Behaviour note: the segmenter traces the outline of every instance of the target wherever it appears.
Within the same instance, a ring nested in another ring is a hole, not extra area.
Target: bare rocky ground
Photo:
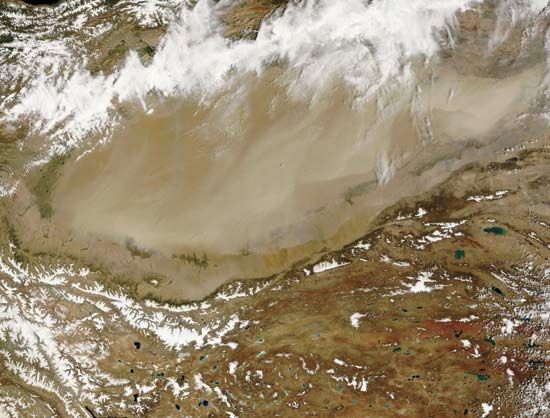
[[[370,225],[361,238],[337,251],[320,251],[289,270],[269,278],[231,282],[201,301],[176,305],[152,298],[110,271],[63,254],[48,254],[28,248],[18,234],[12,198],[1,199],[0,313],[0,416],[165,417],[194,416],[230,417],[293,416],[451,417],[456,416],[544,417],[549,415],[550,215],[550,141],[544,134],[537,139],[516,140],[517,146],[495,152],[493,163],[473,163],[451,174],[447,180],[423,194],[407,198],[383,211]],[[459,71],[496,77],[522,68],[543,53],[538,47],[528,48],[529,57],[520,52],[521,33],[513,33],[492,56],[482,54],[487,36],[495,30],[491,1],[486,8],[458,16],[466,46],[450,59]],[[90,69],[109,72],[130,48],[138,48],[143,59],[152,54],[163,29],[162,22],[143,29],[129,21],[106,30],[99,50],[92,42],[85,47],[98,52],[89,62]],[[253,36],[260,20],[284,5],[243,1],[244,7],[227,11],[228,36]],[[2,174],[18,169],[22,155],[27,158],[33,151],[18,148],[14,138],[3,137],[0,149]],[[48,195],[55,174],[36,171],[35,199]],[[98,8],[96,20],[110,16],[107,6],[124,10],[124,2]],[[154,289],[162,284],[154,276],[143,279],[144,287]]]
[[[65,148],[65,152],[46,162],[30,166],[27,162],[41,159],[46,136],[25,137],[26,127],[23,121],[17,131],[4,134],[0,125],[4,168],[0,173],[0,179],[18,185],[17,204],[9,207],[12,224],[22,242],[32,251],[67,256],[108,270],[116,276],[116,281],[126,283],[134,295],[141,298],[152,293],[157,298],[174,301],[197,297],[189,291],[189,286],[198,289],[199,298],[227,279],[264,276],[286,269],[294,263],[325,247],[336,248],[360,235],[382,205],[373,209],[367,206],[370,196],[379,192],[376,182],[366,178],[359,178],[338,196],[340,215],[336,211],[325,210],[325,216],[351,220],[349,224],[335,225],[333,230],[319,228],[280,248],[256,248],[252,233],[251,243],[241,242],[230,249],[218,251],[185,244],[183,237],[181,248],[165,250],[133,240],[133,230],[115,237],[87,235],[55,218],[54,192],[59,179],[68,173],[67,168],[84,154],[77,146]],[[137,21],[136,3],[131,1],[85,3],[77,0],[63,3],[64,9],[37,9],[44,21],[51,21],[53,16],[61,16],[64,23],[75,22],[78,16],[86,15],[84,23],[66,28],[44,24],[31,27],[46,45],[54,45],[63,30],[72,48],[79,49],[86,58],[86,65],[93,73],[114,71],[132,50],[145,62],[153,56],[176,3],[166,1],[156,13]],[[547,29],[547,19],[540,19],[533,23],[528,37],[522,25],[515,25],[503,41],[488,49],[491,38],[498,30],[500,2],[486,1],[472,9],[457,15],[456,37],[442,52],[441,60],[419,71],[428,92],[432,81],[442,78],[437,67],[444,65],[464,77],[476,77],[493,82],[532,69],[534,73],[543,74],[545,62],[544,39]],[[506,142],[506,132],[492,132],[483,138],[472,136],[467,132],[451,145],[441,143],[440,138],[433,138],[433,130],[444,124],[428,111],[402,115],[405,124],[413,118],[414,134],[430,145],[423,150],[425,161],[433,157],[441,167],[444,175],[464,162],[480,159],[486,150],[481,147],[487,143]],[[230,6],[215,10],[225,23],[227,37],[254,37],[260,21],[283,11],[286,2],[254,1],[234,1]],[[536,132],[546,109],[544,82],[530,81],[535,87],[531,91],[540,91],[533,103],[515,126],[516,131],[508,142],[513,144],[516,133],[525,127],[525,133]],[[17,29],[13,41],[2,44],[3,50],[13,51],[4,56],[8,65],[17,55],[15,51],[23,46],[29,21],[26,10],[22,17],[4,12],[12,19],[7,23]],[[2,85],[9,89],[24,83],[17,72],[4,71],[1,75],[10,78]],[[131,104],[120,104],[123,119],[136,110]],[[429,161],[414,174],[421,175],[432,167]],[[178,278],[185,276],[188,286],[179,286]],[[487,102],[488,114],[498,103]],[[284,236],[286,231],[275,228],[271,232]],[[510,117],[500,125],[515,124]],[[158,281],[158,286],[149,285],[151,279]],[[321,214],[325,203],[315,208]],[[403,171],[402,177],[413,178]],[[514,94],[503,92],[503,98]],[[406,130],[401,136],[412,135]],[[418,99],[432,101],[432,97]],[[312,216],[312,224],[318,221]],[[440,32],[441,37],[450,36]]]
[[[489,410],[492,416],[545,416],[548,412],[548,301],[550,281],[550,142],[541,139],[501,153],[492,164],[466,166],[427,194],[404,200],[384,211],[364,237],[336,252],[319,255],[315,261],[271,278],[227,284],[199,303],[177,306],[133,300],[108,280],[108,272],[96,272],[76,263],[54,269],[50,257],[24,253],[4,218],[2,270],[1,318],[9,311],[19,322],[1,320],[3,366],[0,408],[27,417],[18,404],[41,414],[88,416],[419,416],[480,416]],[[55,260],[67,265],[71,260]]]

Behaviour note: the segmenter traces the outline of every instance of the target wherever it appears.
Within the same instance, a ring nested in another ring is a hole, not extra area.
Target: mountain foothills
[[[456,417],[547,417],[550,413],[550,76],[550,7],[541,0],[341,0],[337,1],[229,0],[211,1],[63,0],[56,2],[0,2],[0,417]]]
[[[429,192],[385,209],[362,238],[337,251],[315,256],[301,266],[266,279],[231,282],[201,301],[177,306],[152,299],[135,299],[104,270],[91,268],[71,259],[25,251],[5,220],[2,271],[2,414],[20,417],[30,410],[39,416],[305,416],[310,415],[333,416],[480,416],[488,410],[495,416],[544,416],[548,411],[548,306],[550,282],[550,230],[548,217],[550,146],[547,139],[524,143],[521,150],[502,151],[491,164],[466,166]],[[145,280],[151,288],[161,285],[154,277]]]

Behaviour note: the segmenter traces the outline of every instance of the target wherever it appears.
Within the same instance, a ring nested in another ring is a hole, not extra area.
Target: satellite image
[[[550,1],[541,0],[1,0],[0,5],[0,418],[244,417],[550,417]]]

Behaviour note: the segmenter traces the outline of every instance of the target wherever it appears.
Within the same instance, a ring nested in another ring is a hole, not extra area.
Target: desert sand
[[[145,271],[174,279],[169,289],[183,299],[204,296],[222,282],[237,277],[255,277],[273,274],[324,248],[335,248],[361,235],[374,215],[399,198],[420,192],[444,179],[449,171],[473,159],[492,155],[490,144],[504,140],[498,133],[517,127],[517,117],[531,108],[545,69],[536,64],[508,78],[496,79],[463,75],[448,66],[439,68],[436,77],[431,72],[421,84],[398,95],[388,94],[383,109],[379,100],[356,103],[349,91],[337,84],[311,101],[289,97],[285,89],[273,81],[281,69],[274,69],[262,78],[246,77],[237,90],[223,95],[204,106],[191,101],[165,101],[128,119],[108,144],[75,154],[64,164],[52,196],[53,217],[47,222],[57,231],[48,235],[54,246],[69,235],[76,243],[102,242],[91,246],[83,254],[110,259],[104,245],[121,247],[116,256],[129,244],[147,255]],[[183,270],[175,257],[192,254],[206,255],[215,268]]]

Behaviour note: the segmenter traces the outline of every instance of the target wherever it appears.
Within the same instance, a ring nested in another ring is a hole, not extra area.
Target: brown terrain
[[[240,79],[251,111],[247,117],[217,113],[224,96],[202,108],[191,102],[163,101],[152,117],[128,106],[124,125],[104,147],[75,148],[32,167],[25,164],[40,158],[40,135],[23,142],[27,129],[0,131],[0,179],[21,176],[15,192],[0,199],[0,416],[13,417],[414,417],[547,417],[550,413],[550,130],[537,114],[546,110],[541,86],[547,72],[544,39],[548,24],[526,41],[519,25],[494,49],[486,50],[491,34],[495,32],[497,1],[488,1],[458,16],[456,46],[443,51],[440,66],[428,69],[413,98],[431,104],[424,114],[412,111],[413,92],[396,99],[396,112],[375,127],[377,138],[364,146],[353,142],[360,128],[369,131],[376,112],[372,103],[351,111],[347,94],[339,85],[315,105],[284,100],[273,82],[281,73],[276,65],[261,80]],[[145,28],[103,8],[87,25],[112,17],[114,26],[84,45],[91,53],[86,67],[94,73],[113,73],[131,48],[147,64],[166,31],[165,21]],[[219,12],[228,39],[254,38],[262,21],[284,11],[287,1],[242,0]],[[391,179],[380,181],[379,154],[392,151],[400,157]],[[224,123],[245,121],[247,125],[228,141]],[[321,123],[327,134],[309,138],[307,127]],[[188,128],[173,135],[174,122],[183,120]],[[113,11],[123,6],[108,2]]]
[[[548,140],[527,141],[517,150],[504,150],[488,165],[472,164],[452,174],[450,178],[423,195],[405,199],[383,211],[362,238],[338,251],[317,255],[314,262],[267,279],[235,282],[224,286],[205,299],[200,310],[183,313],[194,329],[235,320],[220,339],[195,349],[167,350],[155,339],[131,330],[121,321],[107,317],[92,303],[51,305],[55,311],[66,305],[65,321],[78,323],[91,314],[105,319],[100,335],[91,328],[86,340],[109,345],[109,354],[99,359],[97,367],[127,384],[96,389],[110,401],[103,404],[83,403],[92,416],[128,416],[128,407],[137,416],[403,416],[412,417],[481,416],[483,403],[492,406],[494,416],[545,416],[540,404],[546,397],[549,339],[547,323],[550,258],[550,144]],[[48,262],[48,256],[28,253],[16,246],[12,248],[15,259]],[[39,397],[62,416],[65,407],[38,390]],[[113,286],[107,273],[91,272],[92,278]],[[16,390],[18,383],[6,373],[2,382]],[[90,293],[92,300],[110,302],[108,298]]]
[[[19,187],[11,209],[12,224],[27,247],[34,252],[65,255],[108,270],[129,284],[138,297],[150,294],[160,298],[181,301],[202,298],[230,279],[261,277],[279,273],[325,249],[336,249],[359,237],[382,210],[402,198],[422,193],[446,178],[450,172],[475,161],[490,162],[496,150],[515,145],[518,136],[539,136],[545,125],[531,115],[542,96],[540,86],[545,75],[542,30],[526,41],[515,29],[496,50],[487,51],[487,44],[496,27],[495,2],[488,2],[471,11],[458,14],[459,41],[452,51],[444,51],[444,60],[418,82],[424,92],[410,91],[400,97],[391,97],[396,110],[380,117],[375,101],[352,109],[350,93],[340,85],[324,93],[315,105],[290,99],[274,81],[285,74],[276,66],[257,79],[244,76],[239,85],[244,97],[235,112],[224,111],[232,102],[232,90],[198,109],[193,101],[170,100],[157,103],[154,115],[129,107],[125,121],[106,146],[70,150],[31,170]],[[140,39],[150,38],[148,45],[154,48],[163,29],[131,30],[121,23],[89,47],[96,63],[105,73],[122,58],[109,52],[115,43],[123,55],[130,48],[141,52]],[[284,7],[277,2],[238,2],[223,12],[238,27],[244,27],[239,15],[267,16],[266,6]],[[393,179],[381,185],[377,167],[381,155],[395,155]],[[39,136],[25,144],[24,161],[37,152],[32,145],[45,140]],[[151,289],[143,279],[154,277],[163,285]],[[420,101],[430,105],[420,112],[413,104]],[[18,165],[22,155],[13,155],[12,165]]]

